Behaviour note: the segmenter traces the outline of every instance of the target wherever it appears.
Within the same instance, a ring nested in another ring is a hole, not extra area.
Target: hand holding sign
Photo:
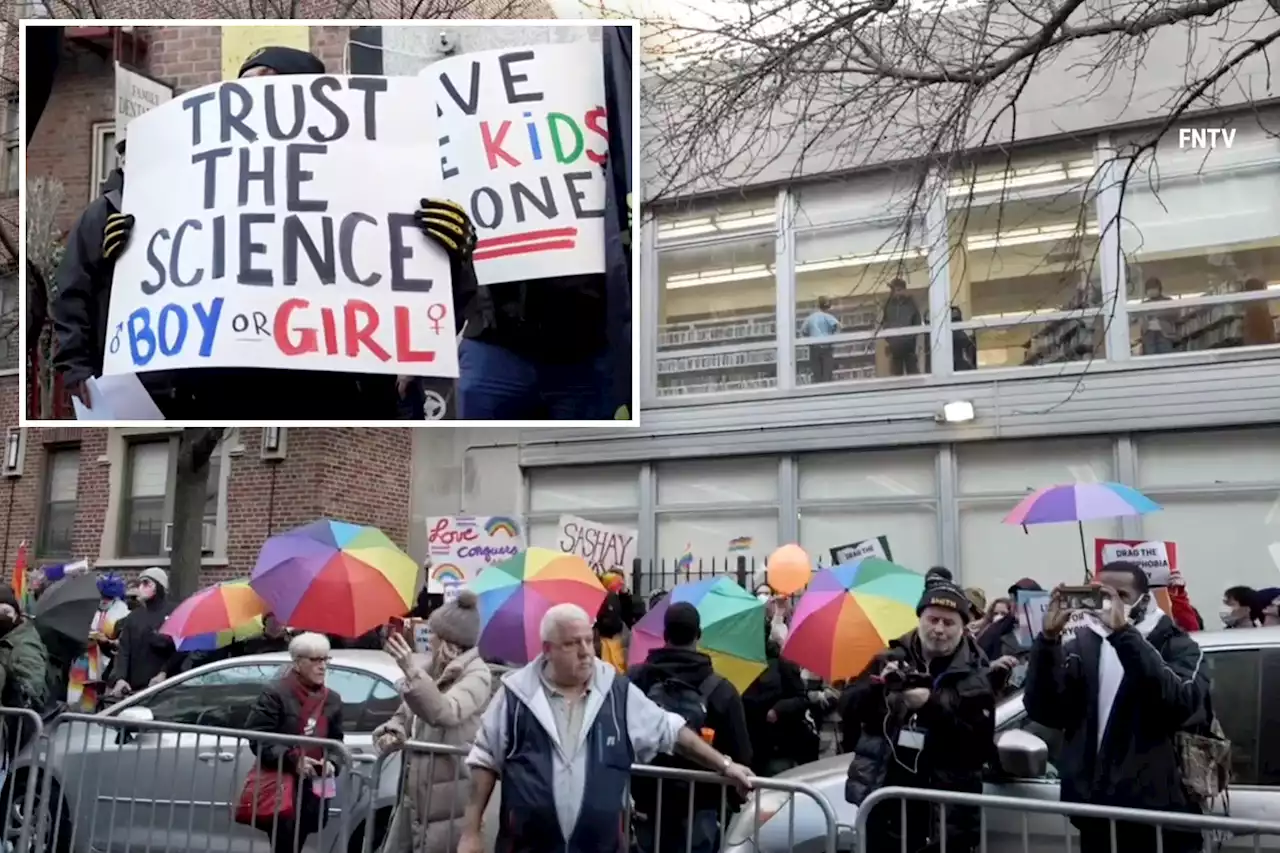
[[[423,198],[420,203],[420,208],[414,215],[415,221],[426,236],[440,245],[449,254],[452,261],[461,262],[470,259],[474,251],[477,238],[473,224],[464,209],[455,202],[444,200],[434,200]]]
[[[102,245],[102,255],[105,260],[111,261],[116,259],[125,248],[130,238],[135,221],[135,217],[131,215],[122,213],[113,213],[108,215],[104,229],[104,233]]]

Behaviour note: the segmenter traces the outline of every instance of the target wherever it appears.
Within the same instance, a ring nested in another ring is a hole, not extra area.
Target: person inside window
[[[816,309],[807,316],[800,329],[800,336],[809,340],[809,361],[812,383],[823,383],[832,381],[834,365],[833,344],[823,343],[819,340],[840,333],[840,320],[831,313],[831,302],[827,296],[818,297]]]
[[[920,311],[913,297],[908,294],[905,279],[895,278],[889,282],[889,295],[883,307],[882,327],[886,329],[904,328],[922,325],[923,320]],[[897,376],[918,374],[920,372],[917,351],[918,335],[888,337],[887,344],[891,375]]]

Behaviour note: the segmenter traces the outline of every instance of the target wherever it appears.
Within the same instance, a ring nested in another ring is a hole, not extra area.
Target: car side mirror
[[[117,715],[117,719],[128,721],[142,723],[149,723],[154,721],[154,715],[151,709],[144,706],[134,705],[122,709]]]
[[[1008,776],[1014,778],[1044,778],[1048,771],[1048,746],[1044,740],[1032,733],[1020,730],[1006,731],[997,736],[995,741],[1001,770]]]

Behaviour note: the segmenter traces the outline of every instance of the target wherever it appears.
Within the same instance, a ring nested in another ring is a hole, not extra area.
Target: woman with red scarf
[[[260,790],[282,790],[284,803],[275,814],[256,812],[252,824],[269,835],[274,853],[297,853],[311,833],[318,832],[328,818],[326,801],[336,795],[336,751],[317,746],[296,746],[250,739],[250,749],[258,758],[258,765],[245,786],[257,783]],[[288,647],[293,663],[282,677],[264,688],[249,716],[245,728],[266,734],[302,736],[341,742],[343,738],[341,696],[324,686],[331,647],[326,637],[315,633],[303,633],[294,638]],[[268,794],[266,804],[275,799]]]

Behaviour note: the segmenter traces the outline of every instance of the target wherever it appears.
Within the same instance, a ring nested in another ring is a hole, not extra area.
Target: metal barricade
[[[877,817],[876,821],[896,819],[897,835],[902,840],[893,849],[917,849],[916,840],[927,835],[934,851],[958,853],[1035,853],[1040,850],[1091,853],[1126,853],[1126,849],[1147,853],[1186,851],[1189,845],[1173,844],[1165,833],[1176,832],[1201,835],[1200,849],[1208,853],[1221,849],[1261,848],[1261,836],[1280,835],[1280,822],[1264,822],[1211,815],[1201,815],[1004,796],[951,792],[917,788],[887,787],[874,791],[859,806],[854,827],[857,853],[888,853],[882,832],[868,830],[873,812],[889,809],[888,816]],[[948,812],[958,808],[979,811],[971,836],[945,831]],[[1104,844],[1084,842],[1072,829],[1071,819],[1091,819],[1105,822]],[[1132,833],[1134,824],[1152,828],[1145,834],[1148,844],[1135,843]],[[909,807],[913,803],[938,809],[926,816]],[[1045,816],[1047,825],[1032,827],[1033,816]],[[893,815],[892,801],[897,801],[897,816]]]
[[[359,812],[365,781],[354,772],[354,756],[342,743],[326,739],[144,720],[123,716],[62,714],[46,726],[38,749],[21,753],[14,769],[40,779],[33,809],[35,818],[30,845],[17,853],[85,853],[96,850],[155,852],[209,850],[228,851],[266,833],[276,853],[298,850],[307,839],[323,853],[346,853],[351,831],[350,815]]]
[[[632,767],[632,799],[655,803],[650,815],[634,808],[622,810],[620,827],[638,853],[702,853],[706,851],[785,853],[800,849],[808,853],[836,853],[838,832],[836,813],[825,797],[811,786],[778,779],[753,779],[754,791],[741,806],[730,792],[731,783],[718,773],[645,765]],[[470,748],[409,741],[377,757],[370,774],[376,792],[362,821],[366,827],[385,827],[385,831],[364,833],[362,853],[376,853],[383,840],[392,840],[387,850],[449,849],[456,849],[462,820],[471,798],[470,773],[463,762]],[[427,846],[398,807],[398,797],[405,774],[401,760],[425,763],[407,777],[408,786],[432,780],[415,812],[432,816],[431,827],[419,826],[419,831],[433,833]],[[499,782],[484,814],[483,831],[486,851],[494,849],[498,827],[497,810],[501,795]],[[715,808],[707,807],[706,788],[714,789]],[[648,781],[653,786],[645,793],[636,790]],[[801,795],[805,803],[797,804],[795,795]]]
[[[42,718],[35,711],[24,709],[0,708],[0,738],[3,745],[3,753],[0,764],[3,768],[3,785],[0,789],[0,796],[5,816],[3,845],[6,852],[27,853],[32,835],[32,826],[29,817],[33,811],[37,790],[37,775],[20,771],[20,759],[24,752],[38,748],[43,732]]]

